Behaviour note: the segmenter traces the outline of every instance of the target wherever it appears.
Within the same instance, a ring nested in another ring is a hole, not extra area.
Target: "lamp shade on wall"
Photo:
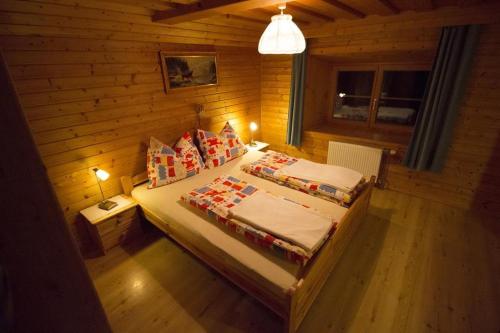
[[[251,128],[249,129],[253,132],[257,130],[258,129],[258,125],[254,122],[251,122],[249,127]]]
[[[302,53],[305,49],[306,45],[304,36],[301,31],[292,20],[292,16],[287,14],[283,14],[284,6],[279,8],[283,11],[278,15],[272,16],[271,22],[267,27],[261,37],[259,42],[258,49],[259,53],[264,54],[293,54]]]
[[[109,173],[104,170],[100,169],[95,170],[95,171],[97,178],[101,181],[106,181],[109,177],[110,176]]]

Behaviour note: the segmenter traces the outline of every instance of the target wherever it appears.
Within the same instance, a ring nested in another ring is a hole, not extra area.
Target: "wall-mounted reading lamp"
[[[258,125],[254,122],[251,122],[249,128],[250,126],[251,135],[251,139],[250,146],[257,146],[257,145],[254,140],[254,132],[258,129]]]

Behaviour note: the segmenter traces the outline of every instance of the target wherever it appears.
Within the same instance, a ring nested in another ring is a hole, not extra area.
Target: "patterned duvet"
[[[312,195],[334,202],[345,207],[349,207],[361,191],[366,183],[366,180],[363,178],[353,191],[349,192],[342,191],[330,185],[308,180],[276,174],[276,171],[288,165],[290,165],[298,161],[298,159],[285,154],[272,151],[268,151],[262,158],[254,162],[243,165],[241,169],[248,173],[277,183],[306,193]]]
[[[303,249],[284,240],[278,238],[266,232],[253,227],[236,219],[232,219],[229,213],[229,209],[237,205],[250,196],[256,193],[260,189],[248,183],[231,176],[222,176],[217,178],[213,182],[198,188],[194,189],[190,192],[182,195],[181,199],[190,205],[199,209],[218,222],[226,227],[231,231],[242,235],[248,240],[263,247],[271,250],[277,254],[299,265],[305,265],[314,254]],[[330,231],[321,242],[323,242],[334,232],[338,223],[334,222]],[[306,209],[314,209],[308,207],[303,205]]]

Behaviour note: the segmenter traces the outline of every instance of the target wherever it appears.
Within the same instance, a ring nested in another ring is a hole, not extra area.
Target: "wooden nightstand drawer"
[[[126,211],[108,219],[103,221],[96,225],[98,231],[101,236],[106,234],[111,233],[120,228],[128,228],[134,221],[138,219],[136,207],[134,207]]]
[[[128,241],[142,234],[142,230],[140,224],[140,220],[137,209],[137,203],[131,198],[124,196],[118,196],[110,199],[119,203],[118,206],[110,211],[101,211],[97,206],[93,206],[81,212],[83,216],[87,219],[87,227],[92,238],[103,254],[108,250],[113,247]]]
[[[100,235],[102,243],[103,249],[106,251],[115,246],[126,242],[131,240],[142,233],[139,220],[138,218],[128,219],[130,220],[121,221],[113,220],[108,223],[114,227],[110,229],[109,228],[107,233]]]

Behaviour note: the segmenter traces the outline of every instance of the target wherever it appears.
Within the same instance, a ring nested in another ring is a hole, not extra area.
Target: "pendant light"
[[[272,16],[271,21],[261,36],[258,47],[259,54],[293,54],[302,53],[305,49],[306,44],[305,39],[302,33],[295,23],[292,20],[292,16],[288,14],[283,14],[283,10],[286,8],[286,4],[283,4],[278,7],[281,11],[281,14]]]

